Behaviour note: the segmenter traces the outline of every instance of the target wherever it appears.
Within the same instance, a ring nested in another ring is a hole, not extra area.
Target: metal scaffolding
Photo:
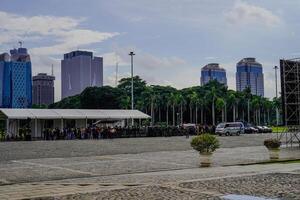
[[[282,107],[283,114],[282,116],[283,118],[283,122],[287,129],[279,135],[280,139],[285,137],[286,145],[291,144],[292,146],[294,142],[298,142],[300,147],[300,59],[299,58],[293,59],[288,60],[280,59],[281,85]]]

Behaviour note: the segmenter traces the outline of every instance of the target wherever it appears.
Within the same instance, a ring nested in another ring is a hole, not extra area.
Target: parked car
[[[266,134],[267,133],[272,133],[272,129],[266,126],[262,126],[264,129]]]
[[[265,129],[261,126],[255,126],[255,127],[258,131],[258,133],[265,133]]]
[[[239,135],[244,133],[245,131],[245,129],[243,123],[239,122],[226,122],[228,123],[223,123],[219,124],[216,128],[215,133],[221,136],[224,135],[228,136],[231,135]]]
[[[215,130],[215,134],[218,134],[223,132],[224,131],[225,123],[221,123],[217,125]]]
[[[246,128],[245,126],[245,133],[249,134],[258,133],[258,129],[254,128],[256,127],[251,126],[247,126]]]

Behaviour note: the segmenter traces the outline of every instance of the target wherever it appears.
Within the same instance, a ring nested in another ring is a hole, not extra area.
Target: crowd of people
[[[200,125],[196,126],[160,126],[128,127],[124,127],[116,126],[112,127],[108,126],[100,126],[92,125],[86,128],[65,128],[61,130],[58,128],[46,128],[42,130],[41,138],[36,138],[34,139],[53,140],[67,140],[82,139],[80,140],[89,139],[108,139],[119,138],[142,137],[160,137],[181,136],[187,136],[205,133],[215,133],[215,126]],[[31,135],[31,128],[25,128],[19,129],[19,133],[16,135],[1,137],[1,140],[8,140],[12,141],[19,140],[32,140]]]

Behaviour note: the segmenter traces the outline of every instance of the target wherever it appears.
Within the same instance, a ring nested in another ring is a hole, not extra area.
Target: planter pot
[[[280,149],[279,148],[277,149],[268,149],[269,151],[269,155],[271,160],[275,160],[279,159],[279,155]]]
[[[211,166],[212,154],[213,153],[200,153],[200,167],[209,167]]]

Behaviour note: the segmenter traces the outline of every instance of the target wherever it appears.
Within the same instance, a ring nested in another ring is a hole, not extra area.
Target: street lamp
[[[133,56],[135,55],[134,52],[130,52],[129,54],[131,57],[131,108],[133,111],[134,107],[134,101],[133,86]],[[134,121],[132,118],[132,126],[134,125]]]
[[[278,66],[276,66],[274,67],[275,71],[275,86],[276,98],[276,102],[278,97],[277,82],[277,74]],[[277,127],[279,123],[279,114],[277,106],[276,107],[276,123]]]

